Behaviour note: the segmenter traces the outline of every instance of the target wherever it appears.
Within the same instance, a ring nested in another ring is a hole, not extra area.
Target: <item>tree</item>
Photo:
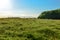
[[[41,15],[38,16],[38,18],[43,19],[60,19],[60,9],[55,9],[57,10],[46,11],[42,12]]]

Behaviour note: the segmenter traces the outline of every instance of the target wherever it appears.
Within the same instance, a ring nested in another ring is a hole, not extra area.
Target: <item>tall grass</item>
[[[60,20],[55,20],[41,19],[29,19],[15,18],[16,19],[12,18],[11,19],[9,18],[1,18],[0,21],[0,40],[60,40]]]

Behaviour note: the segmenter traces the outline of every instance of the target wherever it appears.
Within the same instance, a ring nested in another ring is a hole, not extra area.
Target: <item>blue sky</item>
[[[60,7],[60,0],[5,0],[5,1],[4,0],[2,1],[1,1],[2,3],[1,2],[0,4],[1,7],[0,8],[1,9],[0,12],[5,12],[5,13],[0,14],[3,16],[8,16],[6,17],[11,16],[15,16],[22,17],[20,16],[27,17],[37,17],[41,12],[49,10],[59,9]],[[4,5],[2,7],[2,4]],[[4,2],[4,4],[3,2],[3,1],[4,1]],[[7,5],[8,5],[8,6],[7,7]],[[1,10],[2,10],[3,11],[1,11]]]
[[[13,6],[14,4],[14,8],[19,9],[39,9],[46,10],[47,9],[48,10],[53,9],[60,8],[60,1],[58,0],[15,0]]]

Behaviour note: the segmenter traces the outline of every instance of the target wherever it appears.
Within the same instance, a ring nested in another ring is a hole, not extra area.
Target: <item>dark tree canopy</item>
[[[60,19],[60,9],[57,9],[57,10],[45,11],[41,13],[42,14],[38,16],[38,18],[43,19]]]

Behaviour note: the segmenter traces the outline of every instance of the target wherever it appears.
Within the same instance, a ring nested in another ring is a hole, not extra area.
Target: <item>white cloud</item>
[[[35,12],[34,10],[34,12],[30,10],[17,10],[13,11],[14,12],[10,15],[17,17],[38,17],[39,14],[36,14],[39,12]]]
[[[12,13],[11,11],[0,11],[0,18],[3,17],[10,17]]]

